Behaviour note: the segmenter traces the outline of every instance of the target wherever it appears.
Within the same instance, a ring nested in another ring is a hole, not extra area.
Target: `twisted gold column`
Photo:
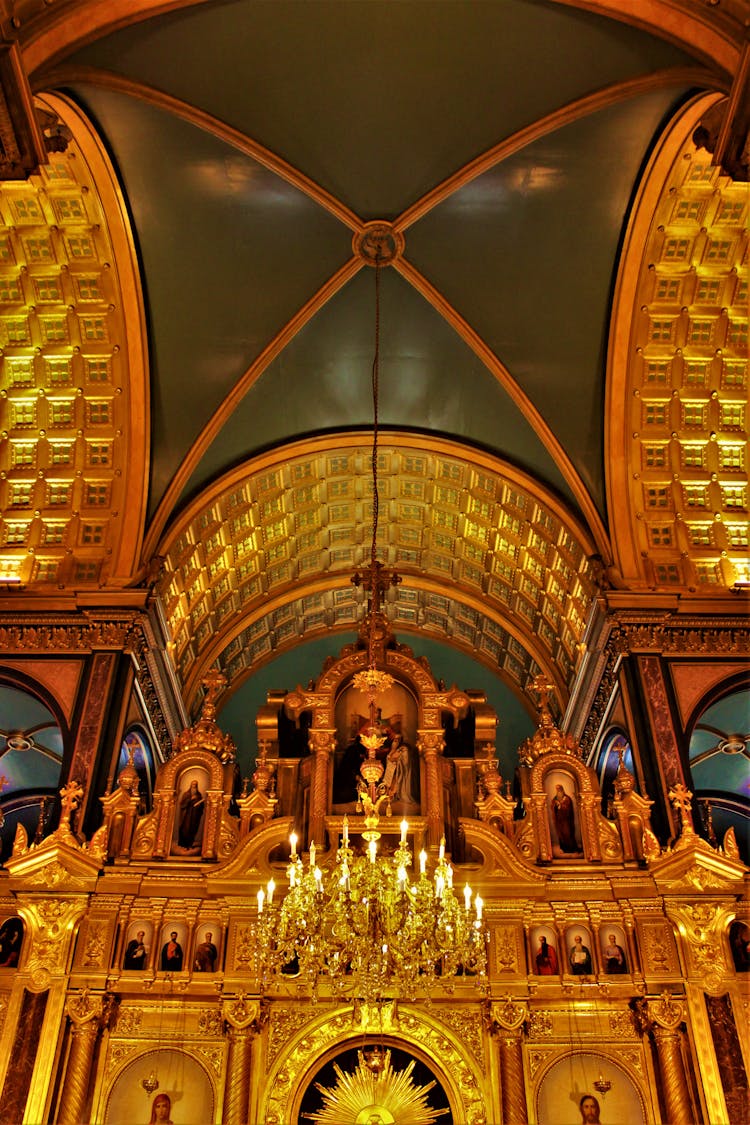
[[[229,1125],[244,1125],[248,1118],[250,1067],[250,1055],[252,1043],[252,1032],[249,1027],[239,1028],[230,1026],[227,1031],[229,1043],[223,1115],[222,1121]]]
[[[693,1115],[688,1088],[688,1082],[682,1058],[681,1045],[681,1025],[685,1015],[685,1008],[682,1000],[671,995],[666,989],[658,999],[648,1001],[643,1011],[643,1028],[651,1031],[655,1041],[664,1097],[666,1116],[669,1125],[693,1125]]]
[[[500,1034],[500,1056],[502,1107],[504,1125],[526,1125],[528,1120],[527,1113],[520,1031],[510,1032],[505,1031]]]
[[[522,1041],[528,1010],[525,1003],[509,996],[503,1001],[490,1003],[487,1015],[489,1028],[499,1041],[499,1051],[503,1125],[527,1125],[528,1120],[523,1066]]]
[[[103,1007],[101,998],[92,999],[87,990],[83,991],[68,1003],[66,1010],[71,1022],[71,1045],[62,1087],[61,1099],[57,1119],[58,1125],[78,1125],[85,1120],[84,1113],[88,1093],[91,1067],[97,1038],[101,1024],[100,1019]]]
[[[670,1125],[693,1125],[693,1115],[688,1091],[687,1078],[683,1065],[681,1049],[681,1034],[679,1030],[654,1025],[653,1032],[659,1061],[665,1104],[666,1115]]]
[[[229,1042],[222,1121],[227,1125],[247,1125],[249,1112],[252,1039],[260,1028],[266,1016],[260,1000],[249,1001],[245,994],[241,993],[235,1000],[226,1002],[222,1010]]]

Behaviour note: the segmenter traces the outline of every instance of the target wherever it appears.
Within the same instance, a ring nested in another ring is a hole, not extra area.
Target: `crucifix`
[[[370,613],[377,616],[381,611],[383,598],[389,586],[395,587],[402,582],[402,578],[397,572],[386,567],[384,563],[376,560],[362,570],[362,574],[357,570],[350,580],[357,587],[361,586],[370,594]]]

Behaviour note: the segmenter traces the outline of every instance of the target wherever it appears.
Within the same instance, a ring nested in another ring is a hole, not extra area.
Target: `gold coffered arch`
[[[612,336],[607,417],[609,456],[608,499],[612,512],[619,512],[627,498],[628,517],[612,520],[618,532],[613,544],[616,562],[626,582],[652,588],[688,587],[692,591],[722,593],[736,582],[749,579],[748,544],[747,392],[748,382],[748,187],[721,174],[706,151],[696,148],[690,137],[716,97],[698,98],[684,113],[655,157],[638,201],[621,265]]]
[[[66,152],[51,156],[50,162],[26,182],[8,182],[0,190],[0,356],[2,361],[0,473],[0,568],[3,579],[39,589],[126,585],[139,561],[144,519],[148,460],[148,416],[146,338],[137,264],[123,200],[104,150],[85,120],[65,98],[47,96],[39,104],[59,116],[73,135]]]
[[[425,632],[471,652],[524,694],[540,670],[551,677],[562,705],[581,659],[585,632],[597,588],[594,540],[552,495],[518,470],[492,456],[443,439],[387,432],[381,434],[379,557],[402,574],[402,583],[390,596],[388,612],[396,630]],[[228,675],[230,690],[261,664],[306,637],[354,629],[362,614],[361,597],[348,582],[351,572],[368,560],[371,507],[371,450],[367,437],[358,433],[299,442],[254,459],[227,475],[193,502],[160,545],[166,569],[160,586],[171,635],[170,649],[188,701],[194,699],[208,667],[218,664]]]

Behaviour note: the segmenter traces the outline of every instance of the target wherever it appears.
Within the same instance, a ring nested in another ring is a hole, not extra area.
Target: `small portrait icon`
[[[181,849],[190,850],[198,846],[199,840],[198,838],[204,811],[205,799],[201,791],[197,779],[192,779],[188,788],[182,795],[179,802],[178,844]]]
[[[562,783],[558,783],[555,787],[555,793],[550,802],[550,807],[553,825],[558,839],[560,851],[565,855],[578,854],[580,850],[576,835],[574,800],[565,789]]]
[[[539,938],[539,945],[535,956],[536,968],[537,975],[554,975],[558,973],[558,960],[556,950],[554,946],[544,934]]]
[[[591,975],[593,971],[593,966],[591,954],[589,947],[585,944],[581,932],[574,935],[573,943],[569,950],[569,963],[572,974],[577,975]]]
[[[211,973],[216,972],[218,956],[218,947],[214,940],[214,932],[207,929],[202,938],[195,947],[193,962],[193,968],[195,972],[200,972]]]
[[[607,941],[603,948],[604,966],[606,974],[619,974],[628,972],[627,958],[624,949],[617,939],[618,935],[614,933],[608,933]]]
[[[160,964],[162,971],[171,972],[181,972],[183,964],[183,949],[178,939],[178,930],[170,930],[169,937],[162,947]]]
[[[141,971],[146,968],[148,960],[148,951],[146,930],[142,928],[137,928],[126,945],[123,960],[123,969],[130,971]]]
[[[0,928],[0,968],[17,968],[18,966],[23,939],[23,922],[18,918],[10,918],[3,922]]]

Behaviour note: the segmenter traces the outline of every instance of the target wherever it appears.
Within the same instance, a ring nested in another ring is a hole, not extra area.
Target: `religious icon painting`
[[[14,917],[4,920],[0,926],[0,968],[13,969],[18,967],[24,934],[23,923],[20,918]]]
[[[603,924],[600,930],[600,949],[603,971],[608,974],[624,974],[630,971],[626,950],[627,946],[624,930],[619,925]]]
[[[553,858],[579,858],[583,853],[579,813],[579,800],[576,781],[573,776],[563,771],[553,770],[545,776],[544,785],[547,800],[548,816]]]
[[[531,929],[530,935],[532,972],[541,976],[558,976],[560,969],[560,963],[557,936],[552,928],[548,926],[537,926]]]
[[[541,1078],[536,1095],[538,1125],[642,1125],[646,1120],[644,1100],[632,1077],[613,1060],[602,1053],[577,1052],[555,1062]]]
[[[160,972],[174,973],[181,972],[187,969],[186,954],[188,938],[188,930],[184,922],[175,922],[169,921],[162,927],[158,945],[158,958],[156,966]]]
[[[208,973],[215,973],[220,967],[222,936],[222,928],[217,922],[207,922],[198,926],[195,934],[192,966],[193,972]]]
[[[104,1121],[107,1125],[192,1125],[198,1122],[213,1122],[215,1118],[215,1095],[212,1083],[204,1067],[186,1052],[174,1049],[160,1049],[139,1055],[120,1072],[107,1094]],[[144,1094],[143,1077],[152,1074],[158,1084],[151,1094]]]
[[[594,972],[594,957],[592,951],[593,945],[590,932],[585,926],[575,925],[567,928],[565,932],[566,959],[564,971],[576,976],[591,976]]]
[[[141,919],[131,922],[126,932],[122,964],[122,968],[126,971],[143,972],[149,967],[151,952],[153,944],[153,926],[151,922]]]
[[[205,804],[209,780],[207,771],[199,767],[184,769],[178,780],[178,789],[175,804],[175,819],[171,854],[188,857],[200,857],[205,819]]]
[[[740,920],[736,920],[731,923],[729,934],[729,941],[736,972],[750,972],[750,925]]]

